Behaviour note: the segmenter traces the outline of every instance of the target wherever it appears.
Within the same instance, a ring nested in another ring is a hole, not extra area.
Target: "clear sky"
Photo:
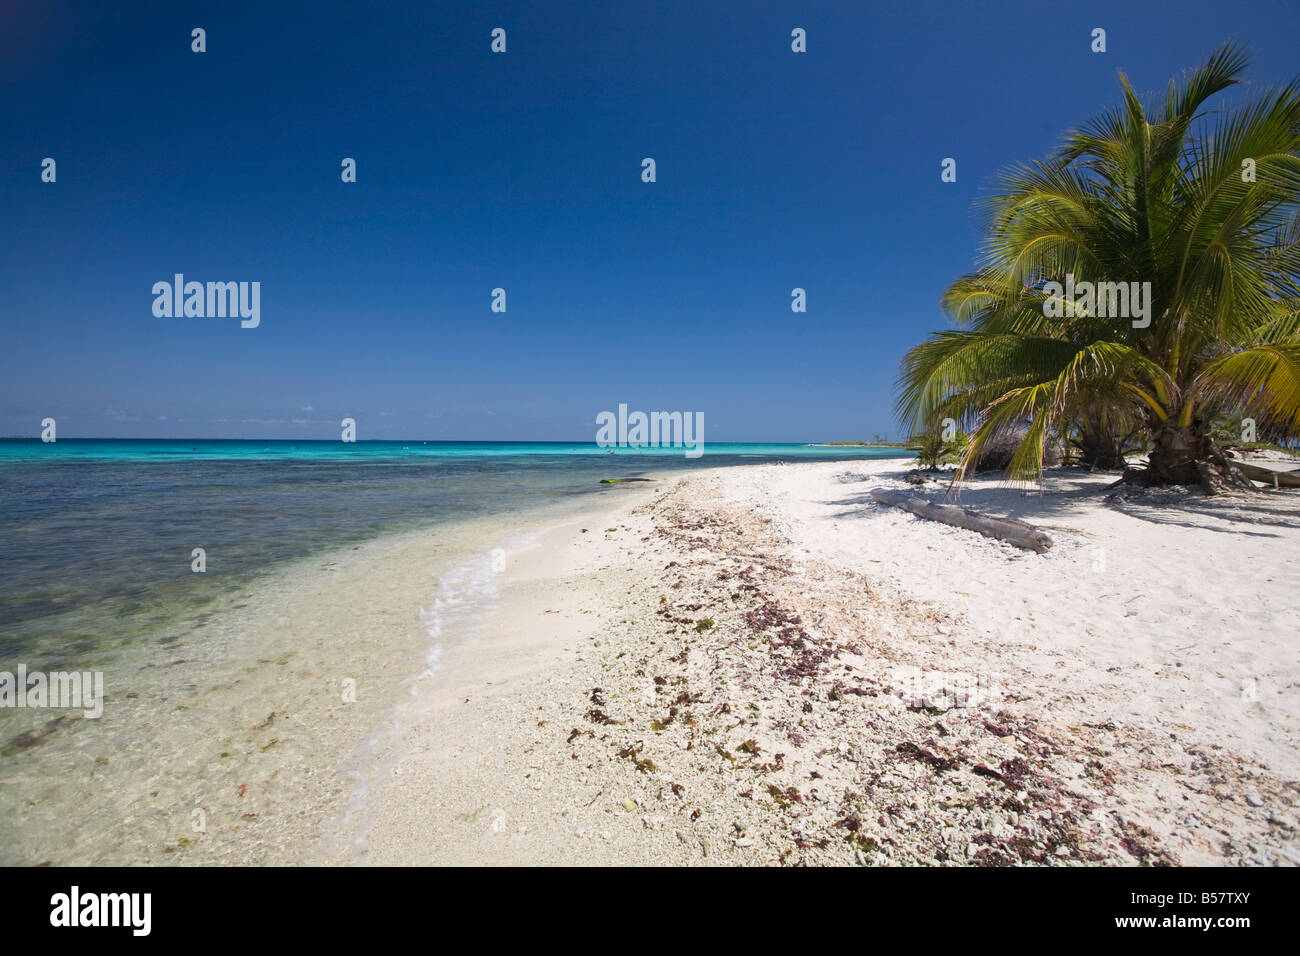
[[[945,284],[972,266],[982,231],[975,203],[999,167],[1048,154],[1064,130],[1118,99],[1117,70],[1152,92],[1230,37],[1250,43],[1256,83],[1276,84],[1300,72],[1300,5],[1293,0],[824,3],[686,2],[69,3],[4,0],[0,23],[0,434],[38,434],[42,417],[56,417],[60,436],[338,438],[340,417],[356,418],[359,438],[594,440],[596,414],[624,402],[633,409],[703,412],[709,441],[855,440],[899,432],[891,410],[900,355],[927,332],[947,325],[937,303]],[[244,330],[235,318],[155,318],[151,286],[180,272],[189,280],[261,282],[260,327]],[[943,158],[957,159],[957,183],[940,182]],[[490,52],[492,28],[506,29],[507,53]],[[1106,29],[1107,53],[1090,52],[1092,28]],[[357,159],[357,183],[341,182],[342,158]],[[807,313],[790,311],[793,288],[807,289]],[[656,159],[657,183],[641,182],[642,158]],[[807,30],[807,53],[791,52],[793,28]],[[192,28],[206,29],[206,53],[191,52]],[[506,289],[506,313],[490,311],[493,288]],[[41,182],[43,158],[56,159],[56,183]]]

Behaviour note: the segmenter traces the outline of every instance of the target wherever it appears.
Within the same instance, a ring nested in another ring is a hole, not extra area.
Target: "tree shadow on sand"
[[[1017,520],[1049,529],[1083,533],[1069,524],[1071,517],[1079,517],[1101,499],[1106,507],[1138,520],[1154,524],[1175,525],[1215,532],[1279,538],[1281,529],[1300,529],[1300,492],[1261,490],[1251,494],[1206,496],[1193,491],[1186,494],[1158,493],[1140,498],[1115,495],[1110,487],[1112,474],[1080,472],[1052,476],[1043,490],[1014,485],[996,476],[975,479],[951,495],[944,479],[905,490],[920,500],[955,505],[992,516]],[[873,499],[868,488],[860,492],[820,503],[837,509],[835,519],[851,519],[896,510]],[[845,484],[870,484],[872,488],[882,485],[877,476],[842,475],[839,480]]]

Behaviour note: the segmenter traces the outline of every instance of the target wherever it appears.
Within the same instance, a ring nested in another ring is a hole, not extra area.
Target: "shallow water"
[[[599,478],[776,459],[886,457],[879,449],[809,449],[804,446],[712,446],[701,459],[631,452],[610,455],[589,445],[447,445],[219,442],[2,441],[0,456],[0,670],[103,672],[105,688],[102,717],[86,718],[80,710],[0,707],[0,863],[295,862],[310,858],[300,834],[329,831],[340,815],[365,813],[368,788],[384,773],[368,757],[400,722],[405,703],[430,687],[494,602],[499,560],[543,525],[623,493]],[[206,571],[191,570],[196,546],[206,549]]]
[[[615,491],[598,480],[684,468],[779,459],[880,457],[893,449],[829,449],[795,445],[716,445],[699,460],[649,449],[604,450],[581,444],[510,443],[288,442],[65,440],[48,444],[33,440],[2,440],[0,450],[0,663],[20,658],[31,668],[87,667],[105,653],[202,610],[214,599],[246,586],[285,561],[395,531],[552,506],[566,498]],[[205,572],[192,571],[195,548],[205,550]]]

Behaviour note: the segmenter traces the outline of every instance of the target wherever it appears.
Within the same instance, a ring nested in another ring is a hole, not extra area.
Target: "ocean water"
[[[309,859],[294,837],[308,823],[327,832],[331,812],[364,813],[366,790],[383,770],[366,766],[367,742],[395,730],[405,701],[434,685],[446,654],[454,654],[496,600],[494,563],[548,521],[595,508],[624,489],[599,480],[763,461],[907,456],[898,449],[756,444],[706,445],[703,457],[689,460],[679,450],[607,449],[576,443],[304,442],[68,440],[0,440],[0,672],[103,672],[105,684],[103,715],[92,720],[76,710],[0,707],[0,863],[293,862]],[[364,689],[353,703],[339,693],[346,680]],[[204,548],[206,570],[193,571],[193,549]]]
[[[779,460],[899,457],[899,450],[776,444],[708,444],[699,460],[660,449],[601,449],[582,443],[319,442],[72,440],[0,440],[0,663],[19,655],[31,666],[59,665],[121,644],[179,614],[194,611],[229,589],[243,587],[283,562],[394,531],[548,507],[562,508],[566,501],[613,491],[601,478],[641,476],[649,472]],[[206,571],[192,572],[193,549],[205,550]]]

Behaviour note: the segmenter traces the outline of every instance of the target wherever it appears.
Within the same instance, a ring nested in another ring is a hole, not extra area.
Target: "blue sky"
[[[1002,166],[1049,153],[1064,130],[1116,100],[1118,69],[1152,92],[1230,37],[1252,46],[1256,84],[1279,83],[1299,71],[1300,6],[1293,2],[995,3],[330,3],[4,3],[0,27],[0,435],[38,434],[42,417],[56,417],[60,436],[338,438],[340,417],[356,418],[359,438],[594,440],[596,413],[613,408],[702,411],[710,442],[852,440],[899,432],[891,410],[899,357],[927,332],[947,325],[937,303],[945,285],[973,264],[981,234],[977,201]],[[191,280],[261,282],[261,326],[246,330],[230,318],[155,318],[151,286],[179,271]],[[507,30],[507,53],[489,52],[492,28]],[[807,54],[790,52],[792,28],[807,30]],[[357,183],[340,182],[342,158],[357,159]],[[942,158],[957,159],[957,183],[940,182]],[[807,313],[790,312],[792,288],[807,289]],[[191,28],[207,30],[207,53],[191,53]],[[1092,28],[1107,30],[1107,53],[1089,51]],[[657,183],[641,182],[641,158],[656,158]],[[57,160],[57,183],[41,183],[42,158]],[[490,311],[492,288],[506,289],[508,312]]]

